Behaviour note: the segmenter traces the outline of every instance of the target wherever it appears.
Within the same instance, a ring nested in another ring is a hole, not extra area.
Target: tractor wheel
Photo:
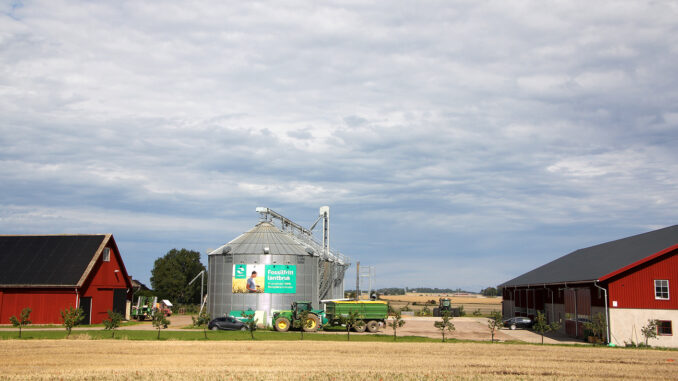
[[[366,324],[363,322],[362,324],[354,326],[353,328],[355,331],[356,332],[361,333],[365,332],[366,328]]]
[[[281,317],[275,320],[275,329],[280,332],[286,332],[289,330],[290,326],[290,322],[287,318]]]
[[[440,309],[439,308],[435,308],[434,307],[432,316],[435,317],[439,317],[441,316],[440,311]]]
[[[371,333],[375,333],[378,331],[379,327],[379,322],[375,321],[376,320],[372,320],[368,322],[366,326],[367,330]]]
[[[308,317],[306,324],[303,324],[303,325],[302,329],[306,332],[316,332],[319,328],[319,321],[318,317],[313,315]]]

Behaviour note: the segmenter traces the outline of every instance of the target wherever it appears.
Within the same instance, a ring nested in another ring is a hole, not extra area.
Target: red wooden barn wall
[[[102,323],[107,317],[107,311],[113,309],[113,289],[124,289],[128,291],[128,298],[131,298],[131,291],[128,287],[125,277],[126,272],[122,272],[120,256],[115,247],[110,243],[106,246],[111,248],[110,262],[103,262],[102,258],[99,258],[88,279],[83,286],[81,293],[81,297],[92,297],[91,316],[91,324],[97,324]]]
[[[617,308],[654,309],[678,309],[678,251],[674,251],[666,255],[655,259],[630,270],[629,271],[611,279],[609,282],[610,303],[617,300]],[[655,300],[654,280],[664,279],[669,280],[669,300]]]

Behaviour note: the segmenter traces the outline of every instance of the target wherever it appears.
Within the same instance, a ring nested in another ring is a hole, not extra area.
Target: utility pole
[[[360,263],[358,260],[356,263],[356,283],[355,296],[356,300],[359,300],[360,298]]]

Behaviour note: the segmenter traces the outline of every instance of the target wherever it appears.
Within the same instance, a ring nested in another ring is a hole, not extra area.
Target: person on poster
[[[256,271],[252,271],[250,278],[248,278],[247,282],[247,286],[246,286],[249,293],[256,293],[258,292],[257,287],[255,280],[257,276],[257,272]]]

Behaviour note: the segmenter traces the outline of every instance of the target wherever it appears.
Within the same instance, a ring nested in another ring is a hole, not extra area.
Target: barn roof
[[[55,287],[70,286],[81,286],[94,265],[106,244],[111,238],[110,234],[104,235],[0,235],[0,287],[51,286]]]
[[[536,285],[571,282],[601,281],[668,252],[678,249],[678,224],[669,227],[601,244],[577,250],[506,282],[499,287]]]
[[[265,221],[259,223],[252,229],[242,234],[226,244],[209,253],[210,254],[264,254],[264,247],[269,247],[269,254],[302,255],[311,255],[314,251],[296,240],[290,235],[279,230],[276,226],[269,222]]]

